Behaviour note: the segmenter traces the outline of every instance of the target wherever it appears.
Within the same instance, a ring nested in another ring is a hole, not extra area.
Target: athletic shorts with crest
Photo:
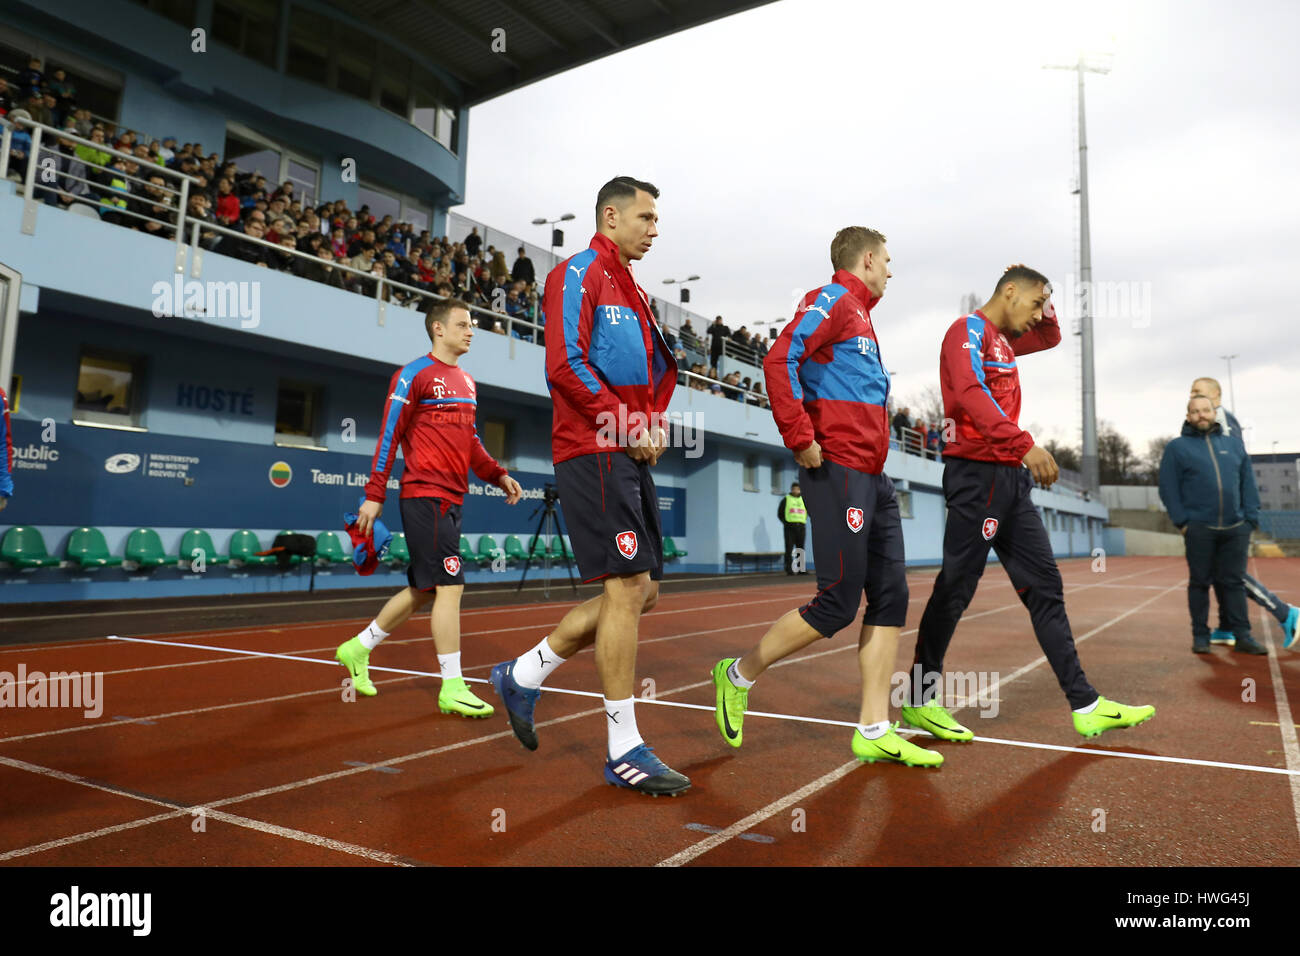
[[[583,583],[607,577],[649,571],[652,580],[661,580],[663,572],[662,536],[657,494],[648,463],[634,461],[623,450],[611,453],[596,453],[572,458],[554,465],[562,513]]]
[[[403,528],[411,558],[407,573],[410,586],[422,591],[432,590],[439,586],[464,584],[464,572],[459,551],[461,524],[461,506],[432,497],[400,498],[400,508]]]

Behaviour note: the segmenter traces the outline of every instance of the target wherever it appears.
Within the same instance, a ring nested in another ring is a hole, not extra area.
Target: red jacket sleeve
[[[384,405],[380,435],[372,462],[371,475],[365,489],[366,500],[382,503],[386,500],[388,479],[399,448],[411,415],[419,396],[411,391],[415,382],[403,379],[403,368],[394,373],[390,385],[390,394]]]
[[[988,338],[984,320],[975,315],[954,324],[944,338],[941,355],[942,374],[947,377],[952,387],[951,395],[957,406],[972,422],[989,443],[1007,449],[1021,458],[1034,444],[1032,436],[1009,418],[998,405],[987,385],[983,368],[984,354]]]
[[[603,423],[597,420],[602,413],[611,413],[617,421],[619,402],[588,362],[597,289],[581,292],[587,270],[571,267],[566,271],[563,282],[556,282],[553,273],[546,285],[544,300],[547,380],[552,389],[559,392],[569,406],[584,417],[593,432],[598,431]]]
[[[1017,355],[1027,354],[1052,348],[1060,343],[1062,337],[1057,315],[1049,297],[1044,304],[1042,318],[1038,325],[1029,329],[1018,338],[1011,341],[1013,352]]]
[[[835,334],[840,324],[839,320],[818,309],[814,299],[813,306],[799,313],[785,328],[769,351],[763,362],[765,381],[773,416],[787,448],[797,452],[809,447],[815,438],[812,421],[803,405],[804,392],[798,374],[805,360],[828,342],[835,341]]]
[[[470,456],[470,466],[478,478],[495,486],[507,472],[486,450],[481,441],[475,428],[474,438]]]

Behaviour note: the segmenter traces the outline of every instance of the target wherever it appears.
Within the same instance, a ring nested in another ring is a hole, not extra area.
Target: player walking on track
[[[764,360],[765,379],[775,421],[800,468],[800,485],[814,529],[812,544],[819,590],[808,603],[782,616],[745,656],[720,660],[713,669],[717,727],[729,746],[740,747],[749,690],[768,667],[823,637],[829,638],[854,621],[864,591],[868,601],[858,642],[862,690],[859,724],[850,743],[853,754],[863,761],[891,760],[914,766],[940,766],[943,756],[899,738],[888,719],[890,677],[908,604],[903,535],[893,482],[882,472],[889,448],[888,381],[869,313],[882,296],[890,273],[885,236],[874,230],[851,226],[838,232],[831,244],[832,282],[805,295],[798,310]]]
[[[629,262],[643,258],[658,234],[655,186],[620,176],[601,187],[596,202],[597,233],[587,249],[559,264],[547,278],[544,301],[547,380],[553,403],[553,460],[561,504],[583,582],[603,580],[603,594],[572,609],[550,635],[522,656],[495,666],[490,679],[503,701],[516,736],[529,751],[538,748],[533,715],[543,681],[568,658],[594,643],[596,665],[604,690],[608,745],[604,775],[608,783],[654,795],[676,795],[689,787],[690,779],[664,765],[637,731],[633,695],[639,617],[655,605],[663,569],[662,539],[656,490],[650,471],[667,445],[661,422],[676,382],[678,367],[653,318],[648,298],[632,275]]]
[[[1031,617],[1035,634],[1072,708],[1075,730],[1088,738],[1112,728],[1136,725],[1154,716],[1154,706],[1129,707],[1101,697],[1089,683],[1080,664],[1065,609],[1062,581],[1045,527],[1029,496],[1035,482],[1049,488],[1060,474],[1053,457],[1018,426],[1021,400],[1016,357],[1056,346],[1061,337],[1045,276],[1021,264],[1007,268],[986,306],[952,324],[941,345],[940,380],[946,418],[955,423],[955,438],[945,446],[943,486],[948,510],[941,569],[920,623],[911,680],[910,706],[902,707],[903,720],[942,739],[968,741],[974,734],[954,720],[938,696],[943,684],[943,661],[957,623],[973,597],[992,546]]]
[[[409,617],[432,602],[431,626],[442,678],[439,710],[468,717],[489,717],[495,710],[471,692],[462,676],[460,658],[460,603],[465,584],[459,553],[462,500],[468,489],[467,472],[471,467],[479,478],[503,489],[510,506],[520,501],[522,488],[484,449],[475,428],[476,388],[473,379],[457,363],[469,349],[474,332],[468,305],[463,300],[435,300],[426,312],[425,325],[433,350],[394,372],[382,417],[380,435],[357,521],[359,533],[371,536],[374,522],[381,516],[396,449],[401,446],[405,462],[400,495],[402,522],[411,556],[407,587],[392,597],[368,627],[338,648],[335,657],[348,669],[358,693],[372,697],[378,692],[368,677],[368,654]]]

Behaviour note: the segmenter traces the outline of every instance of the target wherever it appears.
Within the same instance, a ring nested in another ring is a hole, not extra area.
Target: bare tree
[[[1055,460],[1060,468],[1075,471],[1081,471],[1080,453],[1077,447],[1069,446],[1059,442],[1054,438],[1043,443],[1043,448],[1049,452]]]
[[[1141,464],[1133,452],[1129,441],[1118,433],[1112,423],[1103,421],[1098,424],[1098,463],[1100,483],[1113,485],[1141,483],[1142,477],[1138,471]]]
[[[941,423],[944,418],[942,393],[939,385],[929,385],[911,397],[905,404],[911,407],[913,418],[919,417],[925,423]]]

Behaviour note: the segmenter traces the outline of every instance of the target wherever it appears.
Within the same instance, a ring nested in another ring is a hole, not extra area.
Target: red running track
[[[862,865],[1295,865],[1300,858],[1300,759],[1290,702],[1300,698],[1296,656],[1281,649],[1279,627],[1251,605],[1256,637],[1274,648],[1269,657],[1191,654],[1182,559],[1114,558],[1100,574],[1086,560],[1062,563],[1069,615],[1089,679],[1108,697],[1159,708],[1152,722],[1085,742],[1072,729],[1067,705],[1034,640],[1026,613],[1001,570],[991,566],[953,641],[948,668],[1001,681],[959,714],[978,734],[973,745],[927,741],[948,758],[940,771],[853,762],[848,746],[860,691],[852,629],[769,670],[751,695],[751,712],[742,751],[726,747],[713,725],[710,668],[717,659],[746,651],[775,618],[811,595],[810,582],[664,594],[642,625],[637,680],[658,702],[638,706],[638,727],[669,765],[690,775],[695,786],[680,798],[656,800],[605,785],[601,773],[605,738],[598,700],[555,690],[599,692],[592,656],[584,652],[555,673],[538,707],[540,750],[529,754],[514,739],[502,714],[476,722],[437,713],[436,660],[425,616],[407,623],[371,656],[379,697],[346,703],[332,650],[358,628],[358,621],[204,631],[135,638],[0,649],[0,672],[103,672],[102,714],[88,717],[73,708],[0,708],[0,861],[8,865]],[[463,614],[466,676],[484,679],[491,665],[533,646],[569,604],[477,608]],[[896,665],[906,670],[933,573],[910,574],[911,606]],[[1269,559],[1253,571],[1282,596],[1300,600],[1300,559]]]

